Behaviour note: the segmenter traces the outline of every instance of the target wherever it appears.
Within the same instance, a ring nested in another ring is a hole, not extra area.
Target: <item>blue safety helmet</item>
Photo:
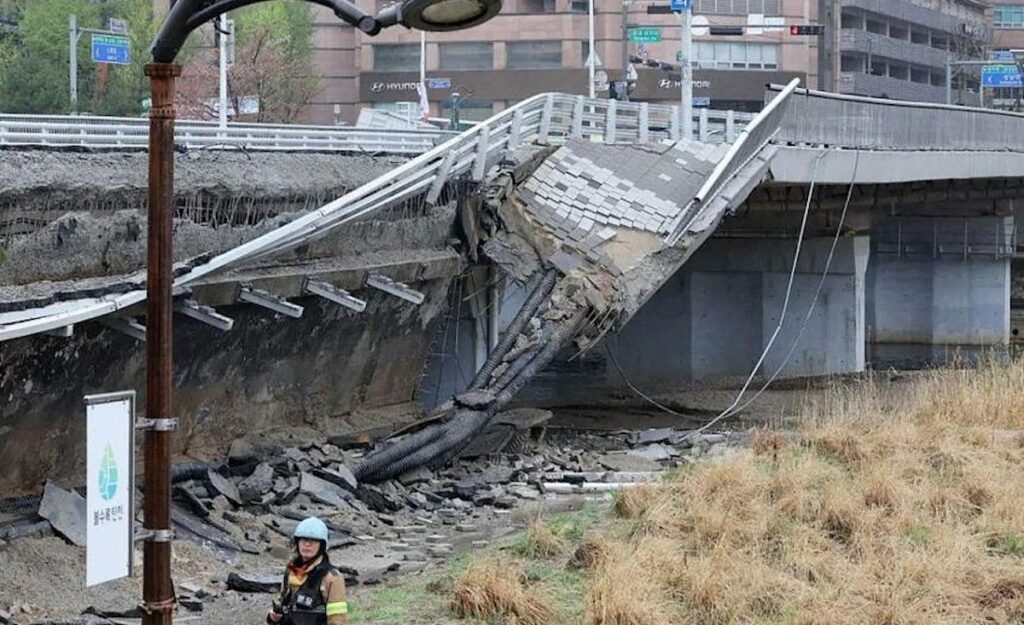
[[[300,522],[294,531],[293,537],[296,541],[300,538],[321,541],[327,544],[329,537],[328,528],[324,522],[316,517],[311,517]]]

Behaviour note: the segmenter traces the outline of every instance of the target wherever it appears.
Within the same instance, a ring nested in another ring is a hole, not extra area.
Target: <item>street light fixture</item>
[[[170,510],[171,494],[170,472],[171,436],[177,425],[172,409],[172,232],[174,173],[175,80],[182,72],[175,60],[190,33],[227,12],[265,0],[171,0],[171,9],[152,46],[153,62],[146,66],[145,72],[150,78],[152,98],[149,137],[149,193],[147,255],[146,362],[146,413],[148,426],[145,443],[144,556],[142,619],[144,625],[171,625],[176,604],[170,569],[172,531]],[[386,7],[372,17],[347,0],[306,0],[330,9],[341,19],[373,37],[386,27],[398,25],[433,31],[448,31],[469,28],[492,18],[501,11],[501,0],[402,0]]]

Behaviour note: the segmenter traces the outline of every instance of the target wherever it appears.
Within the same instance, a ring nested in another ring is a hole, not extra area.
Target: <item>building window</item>
[[[570,5],[570,12],[577,13],[589,13],[589,0],[571,0]],[[597,12],[597,8],[595,5],[595,15]]]
[[[754,69],[777,70],[779,61],[779,44],[763,43],[751,43],[709,42],[703,41],[696,44],[696,55],[695,59],[700,67],[704,68],[725,69]]]
[[[530,14],[547,13],[552,13],[556,12],[556,0],[520,0],[520,8],[521,12]]]
[[[461,100],[459,106],[459,117],[460,121],[482,121],[487,119],[493,115],[493,102],[489,101],[475,100]],[[442,116],[450,119],[451,115],[452,101],[449,99],[442,102],[441,107]]]
[[[386,72],[417,71],[420,65],[420,44],[378,44],[373,46],[373,63],[375,71]]]
[[[694,13],[717,15],[735,15],[762,14],[768,16],[781,16],[781,0],[695,0],[694,7]]]
[[[444,43],[439,45],[440,57],[440,68],[447,70],[493,70],[493,44],[489,42],[460,42],[458,43]]]
[[[523,42],[507,42],[507,69],[556,69],[562,67],[562,43],[559,39],[555,41]]]
[[[1024,28],[1024,4],[1010,4],[998,5],[994,5],[994,26],[997,28]]]

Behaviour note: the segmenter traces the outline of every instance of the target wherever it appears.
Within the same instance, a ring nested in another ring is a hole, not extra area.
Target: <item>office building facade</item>
[[[839,12],[839,64],[837,91],[852,94],[932,102],[945,102],[947,61],[976,60],[984,58],[992,39],[988,3],[971,0],[841,0]],[[976,68],[964,67],[961,71],[954,70],[955,86],[954,102],[978,104],[978,73]]]

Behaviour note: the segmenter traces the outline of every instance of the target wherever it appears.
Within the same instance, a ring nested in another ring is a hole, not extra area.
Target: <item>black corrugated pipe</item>
[[[428,445],[443,434],[448,422],[427,427],[403,439],[365,457],[353,469],[353,474],[360,481],[373,481],[368,479],[383,468]]]
[[[369,455],[358,467],[364,467],[362,481],[377,482],[396,477],[406,472],[427,464],[435,465],[443,463],[451,459],[485,429],[495,415],[509,403],[523,386],[542,369],[549,364],[566,343],[574,337],[581,328],[586,319],[587,309],[580,309],[569,319],[552,332],[548,341],[531,359],[527,353],[520,358],[529,362],[497,395],[495,400],[488,408],[486,412],[468,411],[457,413],[451,420],[429,429],[437,431],[437,437],[417,449],[413,450],[392,462],[384,462],[376,457],[381,454]]]
[[[452,419],[435,427],[437,435],[431,442],[411,451],[406,455],[390,463],[385,464],[369,457],[365,460],[373,460],[372,465],[376,470],[359,479],[368,482],[378,482],[399,476],[406,472],[428,464],[441,464],[450,457],[449,451],[457,446],[464,437],[471,437],[486,423],[488,416],[485,412],[468,410],[456,414]]]
[[[557,271],[553,269],[548,269],[535,289],[530,294],[485,362],[472,381],[467,390],[478,390],[486,384],[494,370],[514,345],[517,338],[522,332],[539,307],[549,296],[555,284],[557,276]]]
[[[204,463],[180,463],[172,466],[170,472],[171,476],[170,478],[172,483],[176,483],[194,479],[204,479],[209,470],[217,471],[220,465]]]
[[[536,344],[531,346],[514,361],[509,363],[508,367],[502,374],[488,389],[501,389],[506,387],[532,360],[544,347],[549,336],[544,334]]]

